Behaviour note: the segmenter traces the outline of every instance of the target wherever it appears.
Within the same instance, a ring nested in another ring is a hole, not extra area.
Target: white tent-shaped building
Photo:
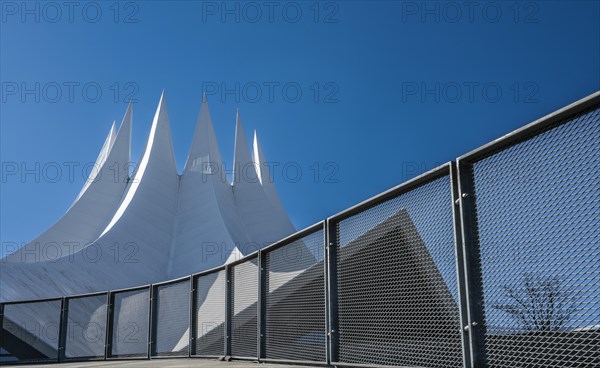
[[[234,163],[239,168],[232,184],[227,180],[207,103],[204,97],[184,172],[180,175],[177,171],[166,103],[163,94],[158,105],[144,152],[134,173],[128,176],[132,116],[132,107],[128,107],[118,132],[113,124],[96,162],[95,169],[75,201],[61,219],[45,232],[12,254],[5,257],[0,272],[0,301],[5,301],[52,297],[123,288],[163,281],[216,267],[292,234],[295,230],[280,203],[255,133],[252,153],[243,131],[241,117],[237,115]]]

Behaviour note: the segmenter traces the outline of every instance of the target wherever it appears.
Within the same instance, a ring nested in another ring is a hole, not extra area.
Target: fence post
[[[2,303],[0,303],[0,343],[4,341],[5,341],[5,335],[3,322],[4,314],[4,304]]]
[[[114,330],[113,326],[114,320],[113,299],[113,295],[109,290],[107,293],[107,314],[106,323],[105,350],[104,361],[111,357],[112,351],[112,341]]]
[[[148,330],[148,340],[147,359],[151,359],[152,355],[152,351],[154,346],[154,332],[155,328],[154,324],[155,304],[154,302],[155,298],[154,293],[155,295],[155,286],[150,284],[149,289],[149,297]]]
[[[62,296],[61,301],[61,310],[59,330],[58,353],[58,362],[64,361],[65,357],[65,351],[67,336],[68,312],[68,299]]]
[[[467,288],[465,276],[465,262],[463,248],[463,239],[461,225],[460,199],[458,178],[456,164],[451,161],[449,170],[450,170],[451,187],[452,195],[453,220],[455,247],[455,257],[457,277],[459,303],[459,307],[463,357],[463,364],[465,368],[469,368],[472,366],[471,359],[471,354],[468,329],[466,331],[463,327],[469,325],[468,308]]]
[[[266,261],[267,253],[259,249],[258,258],[258,286],[257,331],[257,357],[259,360],[266,357],[266,297],[267,293],[266,284],[267,277],[266,270]]]
[[[468,333],[468,338],[470,357],[470,367],[478,368],[487,366],[484,340],[485,336],[485,330],[482,287],[481,282],[481,263],[477,231],[477,220],[475,212],[475,200],[474,185],[472,177],[472,165],[458,160],[457,164],[458,184],[458,201],[460,212],[460,233],[462,237],[462,251],[465,289],[464,300],[466,307],[467,324],[463,324],[464,333]]]
[[[337,259],[337,242],[335,234],[335,224],[330,219],[326,219],[326,241],[325,245],[326,255],[326,274],[327,286],[326,291],[328,295],[326,299],[327,321],[327,365],[338,362],[339,335],[338,316]]]
[[[232,268],[230,265],[226,265],[225,271],[226,269],[225,298],[225,313],[224,346],[224,356],[231,356],[231,336],[232,330],[231,326],[232,320],[232,287],[231,276]]]
[[[196,356],[196,346],[195,342],[197,337],[196,334],[196,316],[197,302],[196,304],[197,296],[197,286],[195,281],[197,278],[190,274],[190,297],[189,304],[190,308],[189,325],[189,340],[188,357]]]

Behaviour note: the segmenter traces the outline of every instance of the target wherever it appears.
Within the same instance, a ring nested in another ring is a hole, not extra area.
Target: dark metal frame
[[[487,367],[484,338],[484,318],[482,305],[479,246],[477,239],[476,199],[473,194],[472,169],[474,163],[492,154],[524,141],[558,125],[600,104],[600,91],[582,99],[464,155],[453,162],[441,166],[369,199],[238,260],[229,264],[180,278],[159,283],[104,292],[68,296],[64,297],[5,302],[0,304],[0,328],[3,328],[5,305],[61,301],[57,359],[2,363],[12,365],[69,361],[106,360],[122,360],[195,357],[200,358],[217,358],[213,356],[196,356],[196,338],[198,278],[211,273],[225,271],[226,278],[225,302],[224,355],[231,358],[232,314],[232,288],[231,275],[234,265],[258,258],[257,355],[259,361],[294,364],[327,365],[369,367],[374,365],[348,364],[338,361],[337,252],[336,226],[340,221],[371,207],[419,187],[443,176],[450,176],[452,194],[456,267],[458,286],[464,367],[470,368]],[[266,358],[265,322],[266,310],[266,254],[314,232],[324,230],[324,245],[326,352],[326,362],[281,360]],[[155,356],[157,288],[186,280],[190,282],[189,304],[190,310],[189,322],[190,328],[188,356]],[[106,339],[103,357],[65,358],[69,300],[83,297],[105,294],[107,298]],[[114,332],[114,302],[116,293],[147,289],[149,294],[148,315],[148,340],[146,356],[132,357],[112,357],[112,340]],[[237,359],[257,359],[253,357],[233,357]]]
[[[198,281],[200,277],[210,274],[225,271],[226,273],[226,283],[225,287],[226,289],[225,293],[227,294],[228,286],[228,276],[227,265],[223,265],[211,269],[195,273],[190,276],[193,290],[191,294],[190,307],[191,305],[190,312],[191,312],[190,319],[190,336],[193,336],[193,351],[191,348],[189,358],[223,358],[228,355],[226,348],[225,346],[224,355],[198,355],[196,347],[197,333],[197,312],[198,306],[196,302],[197,294],[199,290]],[[227,343],[227,319],[228,313],[225,313],[224,341]],[[226,309],[227,307],[227,300],[226,302]]]
[[[109,314],[110,291],[106,292],[97,292],[75,295],[62,298],[63,308],[62,306],[61,326],[60,343],[59,350],[60,362],[92,361],[106,360],[106,350],[107,348],[106,343],[108,335],[108,324],[104,325],[105,331],[105,340],[103,352],[103,355],[95,356],[66,357],[68,329],[68,324],[69,304],[71,300],[82,299],[89,297],[92,297],[106,295],[107,302],[105,304],[107,317],[104,323],[108,323]]]
[[[258,250],[228,264],[227,265],[227,280],[226,287],[227,285],[226,321],[227,330],[226,338],[226,356],[230,358],[230,359],[255,361],[259,359],[258,356],[252,357],[233,355],[232,350],[232,345],[231,343],[233,339],[232,335],[233,331],[232,325],[233,315],[233,296],[234,298],[233,289],[233,273],[235,266],[247,262],[249,262],[256,258],[258,266],[258,272],[260,272],[260,251]],[[260,278],[257,288],[257,303],[259,302],[260,298]],[[257,321],[259,320],[258,313],[259,315],[258,303],[257,305]],[[260,328],[256,329],[260,334]],[[258,344],[257,342],[257,354],[258,352]]]
[[[463,326],[461,335],[462,339],[463,361],[464,367],[473,367],[472,359],[472,355],[469,331],[463,327],[470,325],[468,299],[468,287],[466,278],[465,251],[463,247],[463,231],[461,226],[462,214],[460,207],[460,199],[458,175],[456,164],[452,162],[450,165],[450,172],[452,196],[453,208],[453,219],[454,233],[455,251],[456,269],[457,275],[460,317],[460,324],[462,328]]]
[[[231,316],[232,312],[232,281],[231,273],[232,271],[230,263],[225,268],[226,277],[225,290],[225,309],[224,348],[224,353],[225,357],[231,357],[231,352],[232,320]]]
[[[105,346],[104,359],[106,359],[111,355],[113,330],[114,319],[113,300],[112,293],[110,290],[107,294],[107,315],[106,319],[105,342]]]
[[[584,112],[597,105],[600,104],[600,90],[569,105],[532,122],[470,152],[457,158],[457,163],[473,163],[493,153],[524,141],[532,137],[556,126],[561,125],[564,121]]]
[[[462,268],[464,288],[461,301],[461,320],[463,328],[463,343],[468,342],[468,349],[464,348],[467,363],[471,363],[466,367],[486,367],[485,347],[483,338],[485,334],[483,298],[480,275],[481,269],[478,237],[477,232],[476,216],[474,206],[474,194],[471,179],[471,168],[459,162],[457,170],[458,184],[455,200],[459,207],[460,225],[455,222],[455,226],[460,226],[459,236],[463,244],[457,245],[457,252],[462,252],[462,259],[457,258],[457,267]]]
[[[339,353],[338,296],[337,273],[337,254],[338,250],[337,237],[337,226],[341,221],[364,211],[443,177],[451,177],[452,169],[452,163],[446,163],[422,174],[382,193],[364,201],[327,219],[328,281],[329,288],[328,292],[329,302],[329,337],[328,341],[329,353],[328,365],[336,366],[359,367],[367,367],[380,366],[366,364],[346,363],[339,360]],[[462,317],[462,306],[459,302],[459,312]],[[463,357],[466,356],[463,349]],[[466,360],[469,358],[462,358]]]
[[[324,287],[325,293],[323,296],[325,304],[325,336],[328,336],[328,329],[327,274],[326,267],[327,263],[325,242],[326,240],[327,226],[326,221],[320,221],[264,248],[259,251],[259,307],[259,328],[258,332],[259,344],[259,361],[268,363],[287,364],[328,365],[327,359],[328,355],[326,347],[325,361],[304,361],[288,359],[274,359],[266,357],[266,325],[265,321],[266,311],[266,297],[267,293],[266,284],[267,271],[266,266],[266,260],[267,254],[292,243],[307,236],[322,230],[324,235],[323,243],[324,259]]]
[[[338,305],[337,266],[337,245],[334,225],[331,219],[327,219],[325,223],[326,229],[325,236],[326,238],[325,251],[326,289],[326,352],[327,356],[326,361],[327,364],[333,364],[339,360],[338,357]]]
[[[56,302],[60,300],[61,304],[59,312],[59,317],[58,346],[57,357],[53,359],[29,360],[12,362],[4,362],[1,364],[8,365],[23,365],[28,364],[47,363],[51,363],[60,362],[61,343],[62,329],[62,319],[64,299],[63,297],[53,297],[55,298],[32,299],[25,300],[21,301],[11,301],[0,303],[0,330],[4,331],[4,325],[5,305],[13,305],[28,304],[48,302]]]
[[[60,321],[59,334],[58,357],[58,362],[63,362],[65,358],[65,352],[67,332],[68,318],[68,303],[65,297],[61,298],[61,310]]]
[[[187,281],[190,282],[193,280],[193,275],[185,276],[157,283],[151,284],[150,317],[150,322],[149,326],[151,334],[149,352],[149,359],[173,359],[188,358],[189,354],[190,346],[188,346],[188,355],[176,355],[172,356],[164,355],[158,355],[156,348],[157,332],[158,313],[156,313],[158,304],[158,288]],[[188,298],[188,306],[191,312],[191,307],[192,307],[190,298],[192,294],[190,291]],[[188,328],[191,335],[191,324]]]
[[[189,276],[190,288],[189,316],[189,334],[188,357],[196,355],[195,352],[196,331],[195,320],[194,315],[197,308],[196,304],[197,294],[197,290],[196,283],[197,279],[192,275]]]
[[[141,290],[147,290],[149,301],[151,301],[152,295],[151,297],[152,284],[140,286],[131,288],[127,288],[110,291],[110,305],[109,314],[107,317],[109,324],[107,328],[107,339],[105,356],[105,360],[144,360],[149,359],[148,350],[144,353],[140,353],[139,356],[113,356],[112,350],[114,331],[114,302],[117,294],[131,292]],[[147,333],[148,335],[147,350],[150,342],[150,332],[148,329]],[[150,305],[148,305],[148,314],[150,320]]]
[[[266,359],[266,306],[267,286],[266,288],[267,272],[266,267],[267,263],[266,259],[268,253],[261,250],[259,250],[258,257],[258,289],[257,322],[257,359]]]
[[[457,158],[455,166],[457,184],[457,188],[453,188],[455,201],[459,209],[458,215],[460,222],[455,218],[455,226],[461,228],[457,233],[457,244],[461,243],[462,247],[457,247],[457,261],[462,251],[464,283],[461,287],[461,303],[466,307],[466,315],[462,315],[465,311],[461,312],[462,323],[464,330],[463,341],[465,354],[465,367],[488,367],[485,339],[486,330],[481,270],[480,245],[478,241],[478,222],[476,212],[477,201],[473,179],[473,164],[489,156],[532,138],[564,123],[600,104],[600,91],[580,100],[530,123],[506,135]]]

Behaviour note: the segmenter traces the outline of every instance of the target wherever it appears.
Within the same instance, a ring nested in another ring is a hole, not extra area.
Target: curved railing
[[[309,364],[447,367],[512,367],[516,362],[556,367],[591,367],[599,360],[600,300],[597,256],[600,249],[600,216],[597,212],[600,172],[597,148],[600,144],[600,93],[596,93],[487,145],[316,224],[231,263],[185,277],[154,284],[99,293],[0,304],[1,363],[78,361],[100,359],[144,359],[164,357],[227,357],[274,362],[301,362]]]

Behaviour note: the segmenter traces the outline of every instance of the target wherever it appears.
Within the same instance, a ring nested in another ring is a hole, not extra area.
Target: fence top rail
[[[223,264],[223,265],[212,268],[207,270],[201,271],[194,273],[191,275],[193,278],[197,278],[203,276],[217,272],[218,272],[222,271],[226,269],[226,264]]]
[[[48,302],[56,301],[60,301],[64,298],[62,297],[50,297],[52,298],[34,299],[23,300],[13,301],[8,301],[0,303],[4,306],[8,305],[21,304],[26,304]]]
[[[254,251],[241,258],[231,262],[225,265],[228,268],[230,268],[250,260],[258,257],[259,253],[259,250],[255,250],[257,251]]]
[[[325,228],[325,221],[322,220],[290,235],[261,249],[260,248],[260,253],[268,253],[289,244],[302,238],[306,236],[317,232]]]
[[[105,296],[110,292],[108,291],[101,291],[99,292],[95,292],[87,293],[72,295],[65,296],[65,299],[69,300],[74,299],[90,297],[99,296]]]
[[[327,222],[337,222],[356,214],[392,198],[428,183],[443,176],[449,175],[451,162],[448,162],[413,178],[390,189],[363,201],[326,219]]]
[[[538,119],[501,137],[490,142],[457,158],[457,162],[475,162],[491,153],[518,143],[523,141],[532,135],[541,132],[558,124],[567,118],[585,111],[600,103],[600,91],[596,92]]]
[[[123,288],[114,290],[110,290],[110,293],[113,294],[129,292],[133,291],[137,291],[145,289],[150,289],[152,285],[153,284],[145,284],[147,285],[135,286],[136,287]]]
[[[154,287],[158,287],[173,284],[186,281],[189,281],[191,275],[187,275],[178,278],[162,281],[163,282],[154,283],[150,286]]]

